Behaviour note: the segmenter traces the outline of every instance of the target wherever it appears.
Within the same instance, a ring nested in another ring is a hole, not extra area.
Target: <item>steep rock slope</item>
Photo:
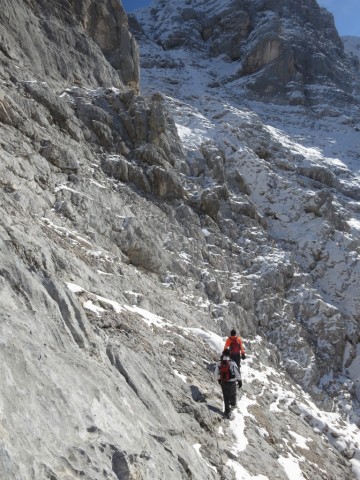
[[[252,218],[263,224],[266,238],[262,244],[258,231],[248,240],[256,255],[241,273],[240,284],[251,283],[245,298],[251,298],[250,318],[280,350],[286,370],[324,405],[337,405],[355,423],[359,419],[358,375],[357,371],[359,346],[358,306],[356,289],[359,282],[359,157],[357,60],[347,57],[329,15],[312,2],[297,2],[297,8],[287,12],[282,2],[252,2],[257,13],[265,9],[267,18],[280,15],[281,22],[290,28],[282,30],[280,42],[291,43],[301,30],[304,39],[293,50],[302,45],[304,55],[298,58],[299,66],[310,68],[308,74],[300,79],[309,101],[300,101],[301,106],[291,106],[298,102],[289,92],[295,78],[281,76],[285,72],[282,56],[276,56],[261,63],[254,77],[252,72],[242,72],[242,80],[227,81],[248,57],[246,51],[230,62],[227,55],[214,55],[212,34],[200,38],[197,34],[215,13],[217,20],[253,18],[252,27],[264,38],[257,57],[265,58],[271,45],[266,34],[266,25],[247,2],[179,2],[153,2],[152,8],[137,13],[132,25],[141,45],[143,70],[142,87],[146,93],[158,89],[168,94],[166,101],[174,117],[190,161],[194,193],[205,186],[215,192],[224,184],[243,206],[244,198],[253,208]],[[311,62],[313,49],[307,42],[306,32],[312,32],[321,44],[323,72],[318,71]],[[255,78],[268,87],[273,82],[281,87],[271,96],[276,104],[268,105],[269,92],[257,88],[257,99],[267,103],[257,103],[248,88]],[[227,49],[227,39],[234,31],[218,28],[219,43]],[[285,277],[279,273],[286,265],[278,250],[287,252],[290,269]],[[230,226],[238,245],[243,242],[235,226]],[[243,42],[250,42],[252,37],[247,30]],[[271,245],[277,250],[274,256],[266,248]],[[309,7],[316,13],[309,22]],[[210,183],[207,168],[214,174]],[[219,208],[220,219],[226,210]],[[218,159],[215,176],[214,159]],[[207,153],[210,144],[213,156]],[[219,176],[219,164],[224,168]],[[226,284],[226,278],[222,278],[221,285]],[[238,186],[233,191],[235,178]]]
[[[0,20],[3,27],[1,46],[2,62],[5,78],[9,78],[13,81],[18,80],[30,80],[27,76],[31,71],[35,78],[56,86],[78,83],[88,86],[96,84],[118,86],[124,84],[136,88],[139,78],[138,52],[136,43],[127,28],[127,17],[120,3],[114,0],[110,0],[97,5],[89,0],[69,1],[64,5],[59,2],[35,1],[15,2],[4,0]],[[110,65],[101,59],[104,54]]]
[[[186,477],[188,463],[199,478],[209,478],[192,446],[204,431],[194,417],[190,390],[187,402],[173,402],[161,386],[167,376],[169,390],[176,375],[164,364],[170,360],[161,340],[150,337],[152,332],[134,306],[151,304],[165,315],[167,303],[174,317],[179,310],[179,325],[188,317],[180,300],[174,301],[155,273],[164,268],[167,253],[163,251],[168,217],[165,204],[158,206],[151,190],[162,196],[181,198],[183,190],[173,166],[182,163],[182,150],[173,123],[156,99],[147,101],[135,95],[138,67],[134,42],[126,29],[126,17],[117,2],[78,2],[64,12],[57,2],[19,2],[1,12],[2,23],[1,158],[1,375],[3,388],[1,398],[1,473],[4,478],[111,478]],[[192,442],[184,435],[186,410],[190,411],[188,428]],[[180,398],[183,383],[175,380]],[[130,180],[132,187],[121,184],[120,179]],[[120,47],[120,63],[114,60]],[[106,318],[99,317],[108,306]],[[112,34],[108,44],[102,38]],[[124,42],[119,46],[119,31]],[[119,14],[114,21],[115,6]],[[202,374],[211,379],[204,368]]]
[[[241,273],[240,284],[251,282],[251,297],[248,293],[241,300],[249,313],[247,325],[259,324],[285,353],[284,359],[295,378],[305,386],[324,385],[323,377],[331,373],[329,389],[333,389],[331,377],[354,358],[358,337],[358,306],[354,286],[358,283],[359,268],[358,259],[359,141],[356,124],[359,107],[356,96],[350,104],[331,105],[318,103],[310,108],[260,104],[246,99],[246,88],[219,86],[215,96],[211,80],[215,71],[227,71],[227,59],[209,59],[209,49],[193,49],[190,34],[186,43],[169,52],[164,48],[163,39],[170,37],[181,28],[176,20],[188,12],[189,5],[179,2],[154,2],[153,8],[136,16],[142,27],[137,29],[143,53],[143,86],[151,92],[154,87],[171,94],[167,101],[172,111],[187,150],[192,176],[193,195],[197,199],[199,189],[206,187],[215,195],[226,187],[229,201],[221,206],[219,194],[218,224],[241,248],[239,262],[244,261],[242,234],[236,229],[244,220],[229,215],[229,208],[247,215],[264,228],[252,236],[251,247],[257,251]],[[225,17],[229,5],[195,3],[191,5],[199,9],[198,18],[207,18],[210,10],[216,6],[219,18]],[[284,14],[283,22],[306,24],[308,3],[303,1],[290,18]],[[289,328],[295,329],[304,345],[298,349],[284,340],[289,333]],[[329,84],[318,84],[319,100],[331,90],[336,97],[338,88]],[[174,14],[175,24],[161,30],[163,16],[158,11]],[[350,85],[354,73],[339,67],[338,76]],[[320,17],[307,28],[312,29],[321,25],[321,12],[316,3],[310,2]],[[334,31],[323,50],[329,53],[329,46],[337,35]],[[268,258],[268,276],[264,275],[264,258]],[[282,69],[281,62],[275,59],[272,67]],[[349,339],[352,345],[350,360],[347,352]],[[278,4],[266,6],[278,13]],[[231,3],[234,12],[241,6]],[[289,137],[296,132],[296,142]],[[347,58],[341,47],[340,56]],[[253,112],[243,108],[244,102]],[[241,8],[250,7],[242,1]],[[175,82],[168,82],[168,78],[176,78]],[[334,267],[339,278],[334,279]],[[221,280],[222,287],[227,282],[225,278]],[[208,169],[213,178],[209,180]]]
[[[154,91],[146,97],[138,96],[137,50],[121,5],[114,1],[65,2],[20,1],[4,3],[0,54],[2,82],[0,101],[1,161],[0,289],[1,293],[0,356],[2,386],[0,409],[0,470],[5,478],[67,480],[81,476],[90,479],[177,479],[288,478],[294,468],[305,476],[320,478],[351,478],[357,473],[358,429],[343,419],[341,410],[356,416],[357,401],[350,376],[340,368],[345,340],[349,338],[349,363],[356,349],[357,336],[346,325],[357,325],[352,312],[346,320],[340,307],[326,303],[315,281],[293,252],[275,236],[270,219],[260,198],[277,179],[270,171],[267,152],[274,151],[274,163],[284,172],[293,172],[286,156],[297,162],[301,145],[282,144],[256,114],[231,106],[214,113],[213,123],[199,110],[193,94],[191,105]],[[243,366],[244,390],[234,422],[221,424],[221,396],[211,370],[231,326],[239,328],[246,339],[249,363]],[[337,224],[339,250],[347,252],[347,242],[357,245],[330,198],[320,205],[310,203],[320,227]],[[340,409],[332,405],[331,386],[339,393],[338,372],[344,373]],[[309,173],[295,172],[304,182],[322,181],[313,162]],[[283,371],[276,344],[289,354],[285,365],[292,378]],[[341,344],[334,358],[330,353],[332,337]],[[313,399],[331,408],[329,413],[319,410]],[[314,397],[308,397],[293,379],[303,384]],[[159,58],[167,68],[168,58],[160,48]],[[323,375],[333,371],[334,381],[326,383]],[[241,127],[226,117],[242,118]],[[299,197],[286,204],[289,213]],[[306,307],[306,322],[297,313]],[[315,344],[312,327],[321,333]],[[151,67],[144,78],[154,79]],[[284,217],[281,224],[292,228]],[[313,252],[305,246],[305,257]],[[202,86],[197,76],[193,85]],[[330,332],[323,326],[330,320]],[[143,45],[145,54],[152,44]],[[189,70],[181,70],[190,80]]]

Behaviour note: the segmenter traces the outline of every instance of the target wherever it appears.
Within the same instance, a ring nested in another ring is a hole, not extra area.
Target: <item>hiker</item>
[[[236,336],[236,330],[234,329],[232,330],[231,331],[231,336],[227,338],[226,342],[225,343],[224,349],[229,348],[230,350],[230,358],[235,361],[238,367],[240,368],[240,358],[245,361],[246,356],[245,351],[242,340],[240,336]]]
[[[230,349],[225,349],[222,354],[220,360],[216,365],[215,371],[215,375],[222,389],[224,405],[224,417],[230,418],[231,409],[236,406],[237,394],[236,388],[242,388],[242,383],[240,370],[234,361],[230,357]]]

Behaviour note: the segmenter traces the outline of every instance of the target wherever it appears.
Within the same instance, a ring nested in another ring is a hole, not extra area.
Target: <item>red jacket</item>
[[[231,344],[233,339],[236,339],[238,344],[239,344],[240,352],[241,355],[246,353],[245,352],[245,351],[241,337],[231,336],[229,337],[228,337],[225,343],[224,349],[229,348]]]

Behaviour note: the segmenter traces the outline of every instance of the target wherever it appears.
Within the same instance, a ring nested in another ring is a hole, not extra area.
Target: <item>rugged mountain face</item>
[[[5,0],[2,4],[1,23],[3,27],[1,42],[2,62],[5,78],[11,81],[38,79],[53,86],[64,87],[73,84],[88,86],[100,85],[121,87],[127,85],[137,89],[139,78],[138,50],[136,43],[127,28],[127,17],[120,3],[115,0],[110,0],[98,4],[89,0],[58,2],[35,0],[16,2]],[[30,72],[35,78],[28,78]],[[103,62],[104,55],[108,63]]]
[[[289,1],[255,0],[227,0],[221,3],[214,1],[204,2],[200,0],[170,2],[155,0],[150,11],[149,22],[145,28],[153,40],[167,51],[175,50],[184,47],[194,51],[201,51],[211,58],[221,58],[229,64],[227,69],[219,70],[214,62],[213,76],[209,85],[216,89],[221,85],[227,85],[233,89],[246,86],[247,96],[251,95],[264,100],[310,105],[331,101],[343,103],[352,101],[353,83],[356,73],[353,63],[344,53],[342,42],[335,28],[332,15],[317,4],[316,0]],[[327,88],[321,91],[315,86],[319,83]]]
[[[252,17],[252,26],[263,40],[261,51],[264,56],[269,48],[266,26],[261,19],[265,9],[267,17],[278,16],[289,28],[282,32],[281,41],[292,43],[301,26],[323,38],[324,65],[333,62],[332,44],[337,41],[339,56],[349,62],[335,30],[327,34],[330,42],[325,42],[325,29],[331,27],[330,17],[313,2],[301,2],[289,12],[282,3],[256,2],[251,4],[186,2],[153,2],[153,8],[137,15],[138,26],[137,30],[143,53],[143,86],[150,92],[155,88],[166,91],[176,99],[167,99],[187,150],[194,198],[205,188],[218,199],[216,215],[209,215],[220,225],[220,229],[238,244],[242,234],[237,229],[243,221],[228,212],[234,211],[251,218],[254,224],[263,227],[254,238],[259,249],[249,264],[243,263],[249,271],[239,280],[242,285],[250,281],[251,300],[250,317],[241,314],[250,330],[254,319],[284,353],[284,358],[294,378],[303,384],[323,385],[322,377],[334,368],[336,372],[343,363],[348,339],[354,347],[358,341],[358,306],[354,300],[352,284],[357,283],[358,259],[351,266],[342,256],[354,255],[347,250],[357,251],[357,218],[359,194],[358,175],[359,168],[357,115],[359,108],[356,95],[350,104],[317,103],[328,94],[332,100],[340,94],[329,70],[323,85],[319,76],[311,66],[306,80],[316,82],[317,104],[295,108],[268,106],[248,102],[248,74],[244,83],[218,84],[215,97],[213,81],[215,71],[226,73],[233,69],[226,57],[212,59],[212,35],[201,41],[201,49],[190,33],[193,23],[186,21],[191,6],[202,23],[213,17],[220,19]],[[271,266],[269,276],[261,286],[256,282],[264,282],[263,258],[271,255],[264,245],[273,247],[271,239],[285,256],[290,254],[289,260],[281,259],[281,279],[277,279]],[[282,58],[276,57],[259,65],[258,75],[269,83],[269,66],[275,72],[284,72]],[[352,85],[354,70],[346,71],[344,63],[335,63],[338,76],[344,84]],[[289,335],[290,324],[305,344],[299,349],[283,340]],[[218,32],[221,45],[227,45],[227,37],[235,32],[229,28]],[[182,31],[185,42],[177,41],[176,48],[165,39],[179,36]],[[339,285],[333,278],[334,265],[342,279]],[[301,141],[297,146],[288,137],[295,132]],[[313,23],[309,24],[309,7],[316,12]],[[261,117],[252,116],[243,107],[244,103]],[[298,66],[312,65],[304,55]],[[304,41],[304,47],[311,58],[313,50]],[[165,29],[164,17],[169,17],[173,20]],[[282,75],[275,75],[275,84],[281,84]],[[223,289],[228,281],[223,277],[220,283]],[[218,194],[226,187],[227,197]],[[260,240],[263,233],[267,236],[262,245]],[[245,258],[241,249],[239,263]],[[242,63],[246,53],[237,59]],[[327,319],[323,324],[321,311]],[[344,271],[338,266],[347,264]],[[262,125],[261,118],[270,126]],[[260,275],[254,282],[254,274]]]
[[[291,478],[294,468],[300,478],[359,478],[359,397],[357,379],[359,352],[359,203],[357,106],[352,68],[328,16],[315,2],[267,2],[161,2],[138,15],[133,30],[141,42],[143,97],[139,95],[139,56],[134,37],[128,32],[126,15],[117,0],[69,2],[20,0],[5,3],[0,13],[0,134],[0,291],[1,297],[0,346],[2,387],[0,398],[0,468],[3,478],[66,480],[81,476],[88,479],[180,479]],[[336,43],[339,61],[318,96],[290,108],[254,102],[248,88],[258,75],[263,78],[254,91],[259,98],[294,102],[289,93],[289,81],[308,86],[322,77],[312,66],[304,76],[286,72],[280,88],[266,91],[260,86],[268,74],[283,73],[284,52],[303,50],[313,59],[313,48],[299,42],[291,28],[291,43],[283,28],[295,20],[314,32],[332,30],[322,45],[325,67]],[[244,386],[234,420],[223,424],[221,394],[212,372],[225,338],[231,327],[236,327],[244,338],[248,358],[242,367]],[[260,38],[267,18],[279,22],[280,39],[268,42]],[[316,104],[329,90],[337,105]],[[249,65],[260,59],[254,72]],[[173,18],[165,24],[163,14]],[[320,118],[320,111],[333,115]]]

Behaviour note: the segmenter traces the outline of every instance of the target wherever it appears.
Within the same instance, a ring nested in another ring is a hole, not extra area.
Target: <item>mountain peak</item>
[[[332,97],[332,103],[346,103],[352,100],[354,78],[358,75],[358,67],[345,54],[342,42],[335,28],[333,17],[327,10],[320,8],[315,0],[287,1],[260,0],[256,2],[244,0],[222,2],[216,1],[209,2],[180,0],[176,2],[158,0],[153,2],[153,7],[139,14],[139,19],[147,35],[165,51],[184,49],[194,52],[194,57],[211,58],[220,58],[231,64],[231,73],[221,75],[221,83],[231,85],[234,90],[244,86],[254,97],[310,105],[324,101],[316,85],[321,84],[328,87],[324,95]]]

